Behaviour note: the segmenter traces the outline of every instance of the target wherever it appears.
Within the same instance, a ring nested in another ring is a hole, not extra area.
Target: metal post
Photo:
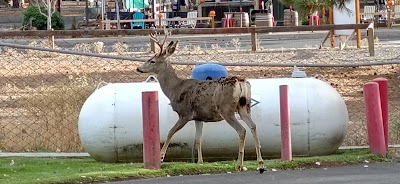
[[[252,51],[256,51],[257,49],[257,41],[258,43],[257,38],[257,33],[255,31],[255,27],[257,26],[253,25],[252,24],[251,35]]]
[[[120,30],[121,29],[120,24],[120,16],[119,12],[120,12],[119,4],[119,0],[115,0],[115,8],[117,19],[117,30]]]
[[[372,81],[378,83],[379,89],[380,98],[382,115],[383,124],[383,128],[385,140],[385,145],[387,149],[388,147],[388,80],[384,78],[377,78]]]
[[[386,149],[384,137],[383,124],[381,106],[379,90],[379,85],[375,82],[367,82],[363,87],[364,100],[365,104],[365,111],[367,118],[368,141],[370,149],[372,153],[384,156],[386,153]]]
[[[160,169],[161,160],[160,153],[160,143],[159,124],[159,120],[158,97],[158,91],[151,91],[149,92],[142,92],[142,107],[143,129],[143,161],[145,169]]]
[[[151,11],[152,17],[154,20],[156,15],[155,14],[156,7],[155,9],[156,0],[151,0],[152,6],[151,4],[152,10]],[[156,23],[155,23],[154,27],[156,27]]]
[[[291,161],[292,159],[292,155],[291,136],[290,123],[289,112],[289,108],[288,89],[288,85],[281,85],[279,86],[280,98],[280,112],[281,132],[281,159],[284,161]]]
[[[105,0],[101,0],[101,22],[100,29],[103,30],[104,28],[104,12],[105,4],[104,6]]]
[[[88,4],[88,0],[86,0],[85,10],[86,22],[86,26],[90,25],[89,24],[89,19]]]

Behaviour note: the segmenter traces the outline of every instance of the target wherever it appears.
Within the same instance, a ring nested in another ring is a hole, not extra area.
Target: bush
[[[38,7],[34,6],[29,6],[25,12],[24,11],[23,25],[28,25],[29,23],[29,19],[31,18],[35,18],[32,22],[32,26],[37,28],[39,30],[46,30],[47,28],[47,17],[41,14]],[[52,24],[52,28],[55,30],[63,30],[64,28],[64,22],[60,13],[56,11],[52,15],[52,21],[51,19]],[[47,11],[45,7],[41,7],[42,12],[46,14],[47,14]]]
[[[309,25],[309,19],[305,18],[304,19],[303,18],[301,22],[302,24],[303,25]]]

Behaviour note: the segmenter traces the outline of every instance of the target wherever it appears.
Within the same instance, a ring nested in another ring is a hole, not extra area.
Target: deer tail
[[[242,81],[239,81],[240,91],[241,89],[240,93],[239,104],[240,106],[244,106],[248,104],[250,104],[251,98],[251,87],[250,83],[246,80]]]

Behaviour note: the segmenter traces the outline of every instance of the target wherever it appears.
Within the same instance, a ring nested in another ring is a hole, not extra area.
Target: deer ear
[[[167,47],[166,50],[168,56],[173,54],[175,52],[178,42],[179,41],[171,41]]]

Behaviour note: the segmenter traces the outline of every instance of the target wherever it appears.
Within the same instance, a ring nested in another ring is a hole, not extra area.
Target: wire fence
[[[149,75],[136,72],[136,68],[140,63],[133,58],[140,58],[144,59],[153,55],[149,50],[149,46],[146,42],[141,50],[133,46],[119,41],[111,42],[98,42],[94,40],[62,47],[58,45],[59,52],[49,52],[45,48],[49,47],[45,40],[19,40],[8,40],[8,47],[0,46],[1,59],[0,78],[0,151],[7,152],[24,152],[37,151],[60,152],[79,152],[84,151],[78,135],[77,125],[80,109],[85,100],[98,86],[102,82],[135,82],[144,81]],[[248,78],[267,78],[290,77],[293,69],[293,65],[301,66],[308,76],[317,78],[325,81],[335,88],[345,100],[349,113],[349,130],[342,145],[360,146],[367,145],[367,137],[362,90],[362,84],[378,77],[384,77],[389,79],[389,136],[390,144],[400,144],[400,106],[398,102],[400,98],[400,69],[398,47],[381,45],[376,47],[376,57],[370,57],[366,48],[359,49],[349,48],[343,50],[326,48],[320,49],[313,47],[298,49],[283,48],[265,49],[252,53],[249,48],[240,46],[240,41],[228,40],[224,42],[212,43],[209,47],[193,44],[182,43],[175,54],[168,59],[174,62],[179,76],[183,78],[189,78],[195,63],[204,62],[219,62],[225,64],[230,75],[236,75]],[[39,49],[29,49],[14,44],[22,44]],[[57,43],[63,42],[72,43],[65,39]],[[220,47],[229,44],[233,47]]]

